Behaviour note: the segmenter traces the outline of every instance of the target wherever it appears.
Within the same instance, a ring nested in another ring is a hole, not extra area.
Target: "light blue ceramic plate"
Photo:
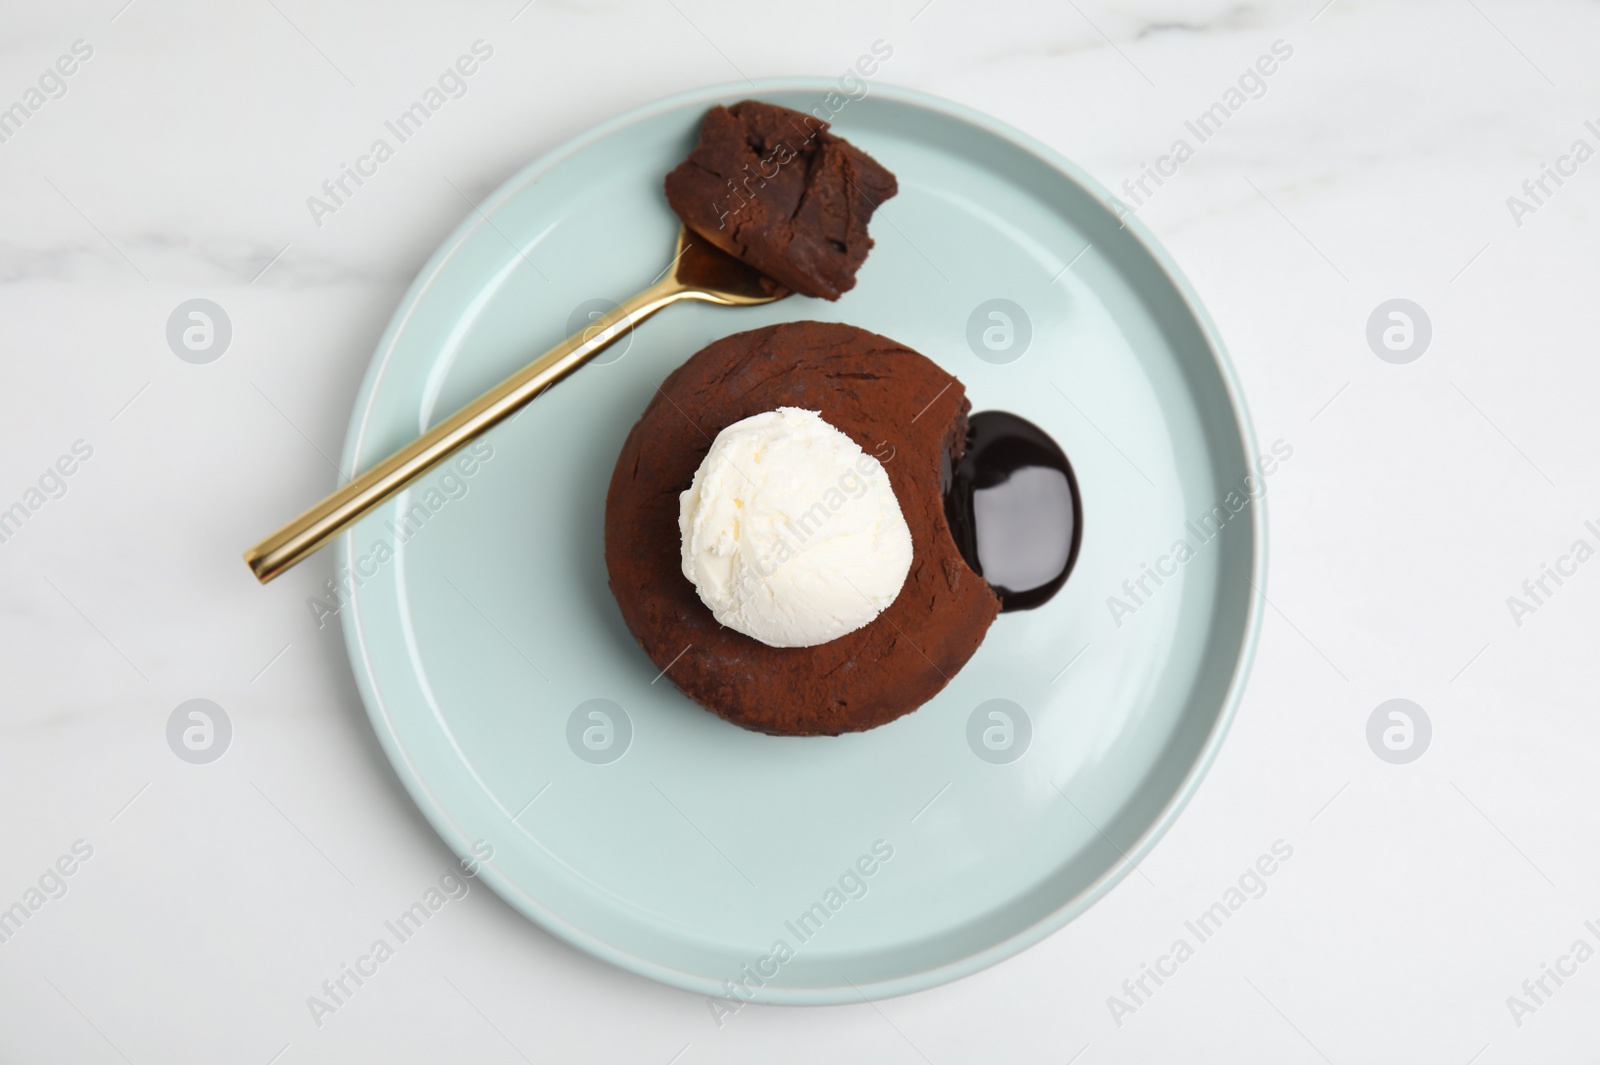
[[[377,734],[415,801],[458,854],[493,851],[482,877],[510,903],[559,937],[627,969],[707,995],[727,995],[731,980],[765,1003],[830,1003],[903,993],[953,979],[1010,956],[1062,926],[1121,881],[1177,814],[1215,754],[1240,693],[1256,631],[1264,529],[1259,503],[1234,507],[1257,463],[1242,400],[1217,335],[1179,272],[1135,219],[1120,227],[1105,191],[1050,149],[987,117],[915,92],[879,86],[838,108],[834,128],[897,173],[901,191],[872,221],[876,244],[854,290],[836,304],[797,297],[756,310],[677,305],[639,328],[626,347],[589,366],[343,537],[340,559],[362,582],[343,618],[354,670]],[[663,376],[714,338],[774,322],[810,318],[846,322],[899,339],[959,375],[978,409],[1008,409],[1048,429],[1074,462],[1086,513],[1081,555],[1064,591],[1042,609],[1000,616],[975,656],[934,701],[883,728],[838,738],[776,738],[737,729],[686,700],[635,645],[608,590],[601,535],[605,490],[623,439]],[[696,91],[625,115],[526,168],[463,222],[414,282],[380,344],[355,409],[343,460],[347,471],[367,467],[567,334],[573,312],[590,300],[620,300],[645,286],[669,261],[677,224],[660,191],[664,174],[687,154],[706,107],[750,96],[808,111],[842,102],[831,81],[788,79]],[[1026,350],[974,353],[968,319],[993,298],[1020,306],[1031,328]],[[1180,564],[1171,551],[1183,539],[1194,553]]]

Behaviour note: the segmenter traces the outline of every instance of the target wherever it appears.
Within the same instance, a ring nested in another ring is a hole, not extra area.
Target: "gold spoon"
[[[245,552],[244,560],[263,585],[292,567],[431,468],[514,413],[603,350],[630,329],[664,307],[682,300],[697,300],[725,306],[753,306],[788,297],[789,291],[702,239],[694,239],[680,227],[676,255],[663,278],[578,333],[565,340],[409,444],[360,475]]]

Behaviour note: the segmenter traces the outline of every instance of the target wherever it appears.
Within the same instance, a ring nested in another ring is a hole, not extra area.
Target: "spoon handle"
[[[560,343],[410,443],[356,477],[245,552],[244,560],[263,585],[325,545],[329,540],[406,487],[412,481],[508,417],[609,346],[624,333],[672,302],[698,294],[669,275],[583,330]]]

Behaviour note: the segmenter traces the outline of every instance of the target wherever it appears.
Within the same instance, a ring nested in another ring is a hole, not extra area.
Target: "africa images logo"
[[[377,175],[380,167],[394,157],[399,148],[416,136],[430,118],[444,108],[449,101],[463,98],[469,91],[469,80],[494,54],[494,47],[481,38],[471,43],[470,54],[462,53],[413,103],[383,125],[394,138],[392,145],[388,136],[379,136],[370,144],[367,152],[356,157],[354,166],[341,162],[338,172],[321,184],[321,195],[307,196],[306,205],[317,228],[322,228],[326,216],[336,214],[366,182]]]
[[[894,846],[884,839],[876,839],[871,846],[870,853],[862,853],[851,865],[847,866],[819,898],[783,924],[786,935],[775,938],[767,953],[741,965],[737,973],[722,982],[726,997],[705,999],[712,1019],[718,1028],[724,1027],[725,1019],[738,1013],[746,1004],[757,1000],[759,989],[776,979],[783,965],[791,961],[808,942],[821,933],[828,922],[851,902],[865,898],[870,890],[870,880],[895,856]]]
[[[355,558],[353,566],[338,564],[336,576],[325,580],[325,598],[307,597],[307,605],[319,629],[325,627],[329,618],[336,617],[358,589],[378,575],[384,565],[396,557],[398,547],[413,538],[449,503],[466,498],[470,490],[470,481],[494,455],[493,445],[480,439],[442,466],[443,473],[410,486],[396,505],[394,517],[385,520],[384,525],[393,535],[393,540],[379,536],[368,551]]]
[[[1262,454],[1257,459],[1254,473],[1247,474],[1216,504],[1203,514],[1184,523],[1184,537],[1174,541],[1168,551],[1155,559],[1154,564],[1142,563],[1140,574],[1122,581],[1122,595],[1107,596],[1106,606],[1116,627],[1121,629],[1127,617],[1136,613],[1148,603],[1165,583],[1178,575],[1182,567],[1198,555],[1201,550],[1220,536],[1230,522],[1266,493],[1266,479],[1294,455],[1294,447],[1280,438],[1271,445],[1271,454]]]

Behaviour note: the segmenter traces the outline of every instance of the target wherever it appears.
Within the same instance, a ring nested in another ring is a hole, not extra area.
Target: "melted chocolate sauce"
[[[960,462],[943,470],[944,505],[956,546],[968,565],[987,581],[1002,601],[1002,612],[1036,608],[1050,599],[1063,585],[1077,560],[1082,535],[1082,507],[1077,483],[1065,454],[1051,437],[1032,423],[1003,411],[985,411],[969,416],[968,446]]]

